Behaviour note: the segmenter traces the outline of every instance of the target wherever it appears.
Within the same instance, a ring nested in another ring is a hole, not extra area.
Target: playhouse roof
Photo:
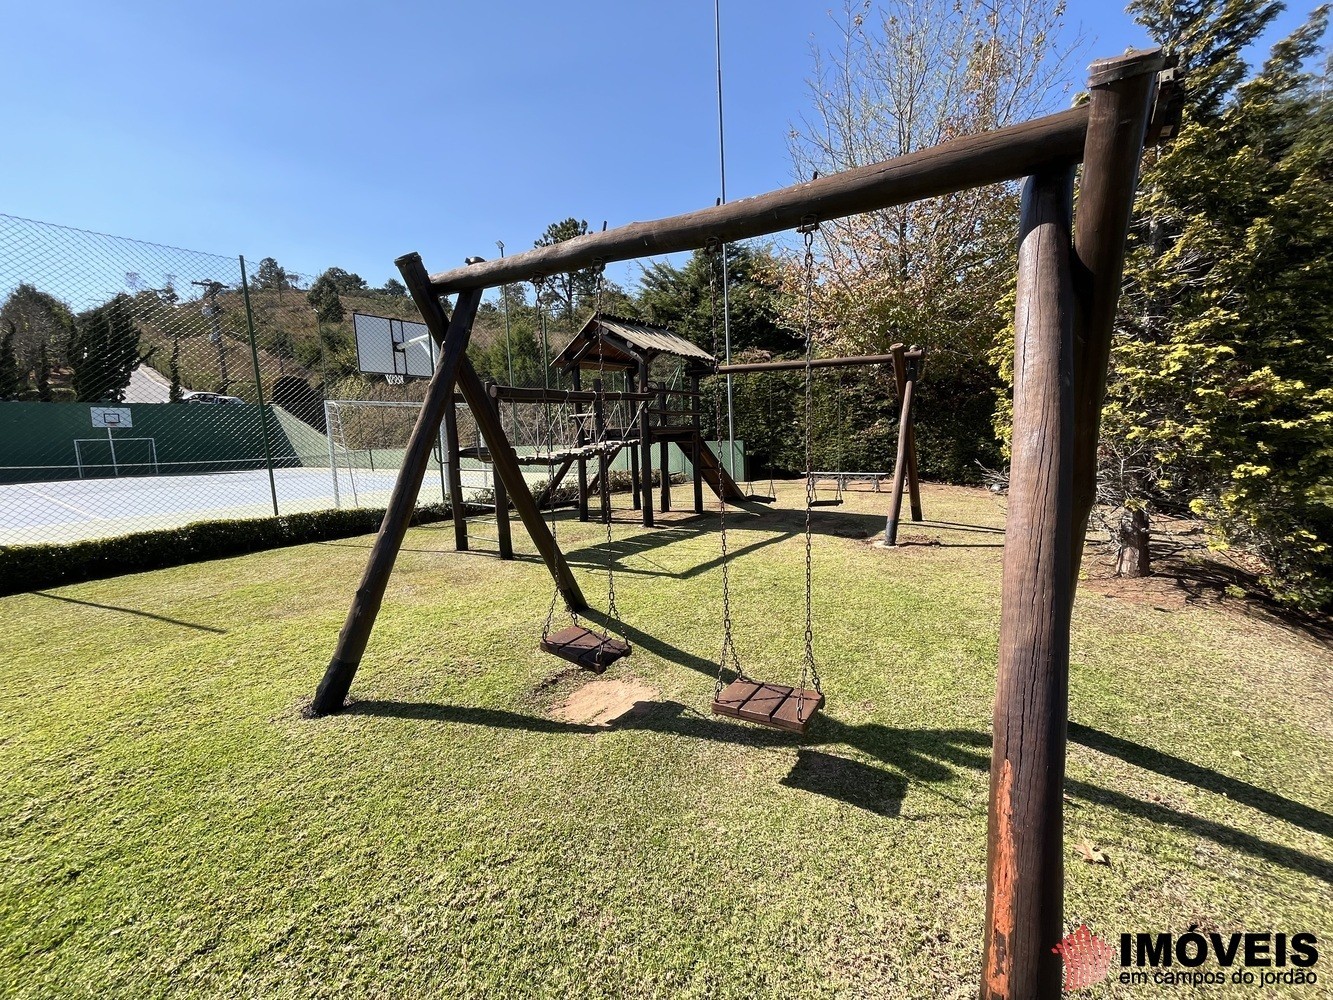
[[[602,366],[613,370],[636,369],[641,361],[651,363],[654,358],[664,354],[692,361],[701,366],[713,367],[717,362],[713,356],[688,340],[663,327],[604,314],[593,314],[553,362],[553,367],[560,369],[597,367]]]

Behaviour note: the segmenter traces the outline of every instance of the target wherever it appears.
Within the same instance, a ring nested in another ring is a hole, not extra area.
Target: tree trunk
[[[1117,559],[1116,576],[1135,578],[1144,577],[1150,575],[1149,519],[1146,511],[1142,509],[1132,509],[1125,512],[1122,516],[1117,531]]]

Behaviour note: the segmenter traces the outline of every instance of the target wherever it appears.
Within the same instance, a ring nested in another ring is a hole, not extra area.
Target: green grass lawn
[[[908,539],[939,541],[886,551],[865,541],[880,529],[887,496],[861,492],[815,514],[816,651],[829,704],[805,739],[708,715],[721,624],[716,518],[645,530],[624,518],[616,527],[617,601],[636,651],[595,684],[627,679],[657,692],[609,727],[572,720],[560,708],[589,678],[536,650],[551,584],[528,539],[516,530],[517,562],[498,562],[480,523],[472,554],[454,554],[449,523],[410,531],[346,714],[314,721],[301,715],[328,660],[371,539],[316,544],[2,599],[9,654],[1,716],[0,994],[7,996],[349,996],[974,997],[984,910],[986,800],[1002,535],[905,525]],[[1234,601],[1184,601],[1169,581],[1149,581],[1141,591],[1092,579],[1081,586],[1074,627],[1066,832],[1066,921],[1111,938],[1123,931],[1312,930],[1324,937],[1320,986],[1280,995],[1324,996],[1333,977],[1333,655],[1318,640]],[[801,671],[803,559],[799,486],[781,483],[779,509],[730,518],[737,647],[752,675],[792,684]],[[938,522],[1002,526],[1004,501],[979,491],[926,487],[926,513]],[[602,526],[562,519],[559,531],[590,601],[604,608]],[[1079,996],[1162,996],[1163,988],[1103,985]],[[1109,855],[1110,865],[1083,862],[1072,847],[1086,838]]]

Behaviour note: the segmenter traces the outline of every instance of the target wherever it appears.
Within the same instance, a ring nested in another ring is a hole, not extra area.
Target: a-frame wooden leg
[[[900,410],[896,456],[890,501],[890,507],[885,530],[885,545],[896,545],[905,483],[908,475],[911,438],[912,405],[915,379],[911,377],[904,364],[903,345],[895,344],[890,348],[894,358],[895,374],[902,373],[899,380]]]
[[[512,447],[496,414],[487,404],[485,387],[469,360],[465,356],[460,363],[457,375],[458,388],[476,417],[483,435],[491,443],[494,473],[503,481],[514,508],[536,546],[567,605],[577,611],[586,610],[587,603],[564,557],[540,512],[518,464]]]
[[[915,412],[906,427],[908,438],[906,478],[910,505],[911,520],[915,522],[923,521],[923,515],[918,474],[915,428]],[[914,384],[918,376],[921,362],[919,358],[914,358],[908,363],[906,375]]]
[[[537,548],[566,604],[574,610],[584,610],[588,606],[579,586],[539,510],[521,470],[497,412],[491,407],[489,394],[465,353],[460,350],[456,373],[457,386],[474,417],[482,436],[490,445],[493,471],[503,482],[512,504]],[[438,297],[433,292],[429,276],[418,255],[412,254],[397,261],[405,283],[432,336],[445,339],[441,356],[447,356],[453,344],[447,341],[446,331],[452,327],[446,319]]]
[[[1019,253],[1015,338],[1013,438],[990,779],[987,912],[981,996],[990,1000],[1057,998],[1061,991],[1061,960],[1054,950],[1062,935],[1063,851],[1063,797],[1068,699],[1071,514],[1073,451],[1073,295],[1070,269],[1073,168],[1065,168],[1029,178],[1024,190]]]
[[[418,495],[446,408],[453,408],[455,375],[464,353],[481,296],[480,290],[460,293],[451,322],[446,327],[441,354],[408,444],[404,460],[365,570],[326,672],[316,691],[311,710],[318,716],[338,711],[343,706],[375,622],[396,557],[412,516]]]

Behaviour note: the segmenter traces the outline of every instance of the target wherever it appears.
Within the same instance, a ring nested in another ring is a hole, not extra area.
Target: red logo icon
[[[1051,950],[1062,957],[1064,970],[1064,990],[1067,992],[1093,985],[1103,980],[1109,975],[1111,961],[1114,954],[1112,947],[1092,933],[1085,925],[1081,925],[1067,936]]]

